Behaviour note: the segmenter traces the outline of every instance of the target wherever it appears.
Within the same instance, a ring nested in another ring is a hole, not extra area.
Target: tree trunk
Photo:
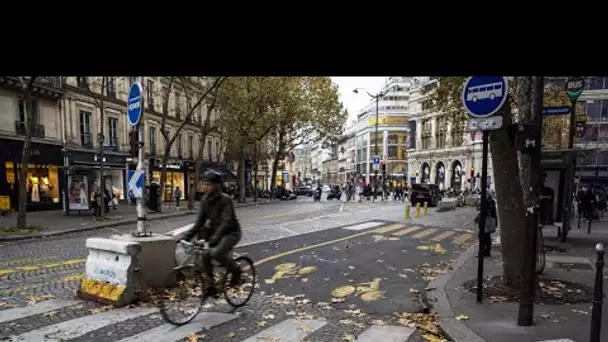
[[[279,158],[280,154],[282,155],[284,147],[284,141],[283,143],[284,137],[284,132],[279,132],[279,133],[277,145],[277,150],[274,156],[273,165],[272,164],[271,183],[271,199],[274,192],[274,190],[276,186],[276,179],[278,168]]]
[[[160,193],[158,199],[159,203],[158,208],[158,212],[162,212],[162,205],[163,201],[162,197],[165,193],[167,165],[169,159],[171,144],[170,146],[166,140],[165,141],[166,144],[164,154],[162,158],[162,165],[160,177]],[[166,198],[165,201],[167,200]]]
[[[239,158],[238,172],[239,180],[239,192],[238,196],[239,202],[244,202],[246,201],[245,196],[245,146],[244,142],[240,145]]]
[[[532,106],[532,84],[533,80],[532,77],[517,77],[517,99],[520,122],[527,123],[533,119]],[[520,183],[522,187],[523,201],[526,204],[528,199],[530,180],[530,176],[529,172],[531,160],[530,155],[518,153],[520,176]]]
[[[198,183],[201,177],[202,170],[204,158],[204,150],[206,143],[206,138],[208,134],[203,132],[201,138],[199,142],[199,146],[198,157],[195,166],[195,174],[194,183],[189,194],[188,201],[188,209],[193,210],[194,208],[195,198],[198,187]]]
[[[258,144],[257,141],[254,145],[254,153],[253,164],[254,170],[253,174],[254,192],[254,202],[257,202],[258,196],[258,171],[259,157]]]
[[[25,90],[23,102],[25,119],[25,137],[22,152],[21,168],[20,169],[18,182],[19,186],[18,201],[18,205],[17,228],[22,229],[26,228],[27,224],[27,178],[29,162],[31,151],[32,122],[33,118],[32,113],[33,109],[30,105],[31,95],[31,87],[32,79]]]
[[[504,128],[490,133],[490,145],[492,153],[492,162],[495,179],[495,186],[497,194],[499,223],[501,238],[501,244],[503,264],[503,276],[506,284],[518,288],[520,284],[523,267],[522,263],[523,247],[521,243],[524,239],[526,232],[526,225],[525,206],[523,200],[522,186],[512,186],[515,184],[519,185],[520,174],[519,169],[516,144],[512,142],[509,132]],[[510,106],[506,105],[502,111],[504,118],[504,126],[508,127],[512,122]]]

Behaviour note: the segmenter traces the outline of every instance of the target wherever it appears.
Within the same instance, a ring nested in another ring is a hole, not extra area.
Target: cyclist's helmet
[[[214,183],[221,183],[221,174],[218,172],[214,170],[208,170],[203,173],[203,179],[204,181],[208,181]]]

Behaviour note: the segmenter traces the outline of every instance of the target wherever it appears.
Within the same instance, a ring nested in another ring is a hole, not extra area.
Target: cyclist
[[[214,287],[212,258],[221,263],[232,275],[229,286],[234,287],[240,285],[241,273],[240,268],[233,258],[232,251],[241,239],[241,228],[235,214],[232,198],[221,191],[221,174],[212,170],[206,170],[203,175],[203,190],[205,194],[201,200],[199,215],[194,225],[186,234],[184,239],[189,240],[198,234],[199,238],[208,241],[210,249],[203,251],[202,257],[203,274],[207,288],[205,290],[207,296],[215,296],[218,290]]]

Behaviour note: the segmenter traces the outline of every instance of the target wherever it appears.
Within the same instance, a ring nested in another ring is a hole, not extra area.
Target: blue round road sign
[[[142,88],[139,82],[134,82],[131,86],[128,98],[127,105],[127,109],[129,122],[132,126],[136,126],[140,122],[142,115],[143,106],[142,105]]]
[[[467,79],[464,85],[462,95],[462,101],[470,116],[474,118],[485,118],[493,115],[502,108],[508,96],[508,82],[506,78],[501,76],[474,76]]]

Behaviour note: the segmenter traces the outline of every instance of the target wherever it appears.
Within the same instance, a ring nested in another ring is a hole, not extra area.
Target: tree
[[[274,110],[277,106],[281,92],[282,87],[287,86],[287,78],[275,77],[228,77],[219,93],[219,107],[223,110],[222,122],[224,139],[228,143],[227,151],[239,161],[238,171],[239,183],[239,201],[245,201],[245,162],[247,155],[255,144],[266,137],[275,126],[273,118]]]
[[[100,205],[100,216],[101,220],[105,220],[105,211],[106,201],[103,199],[105,195],[104,172],[104,143],[105,141],[104,130],[105,110],[104,95],[105,90],[107,95],[108,80],[108,76],[102,76],[97,79],[98,83],[91,87],[91,78],[87,77],[84,83],[89,94],[94,100],[95,104],[100,111],[100,121],[98,137],[99,149],[99,165],[100,167],[99,172],[100,178],[99,185],[101,192],[102,199]]]
[[[342,132],[342,128],[348,115],[339,101],[338,90],[329,77],[288,77],[285,81],[285,85],[282,89],[276,106],[273,111],[273,119],[275,123],[272,134],[276,150],[274,154],[271,177],[271,194],[275,186],[279,159],[283,157],[297,146],[320,140],[324,142],[335,141]]]
[[[194,209],[194,204],[196,192],[196,185],[201,174],[204,158],[204,154],[207,138],[211,133],[217,131],[220,126],[222,113],[217,107],[219,92],[223,83],[226,79],[226,77],[217,77],[217,85],[214,87],[212,92],[206,96],[204,103],[202,104],[206,110],[204,112],[204,116],[198,124],[199,136],[199,149],[195,167],[195,174],[196,176],[194,185],[189,193],[188,204],[189,209]],[[212,116],[214,116],[214,120],[212,122]]]
[[[518,288],[521,281],[520,277],[523,273],[522,246],[520,242],[524,241],[526,226],[526,210],[522,186],[513,186],[513,184],[522,184],[521,179],[518,151],[507,128],[516,120],[523,123],[532,118],[531,78],[515,78],[509,93],[510,99],[501,111],[504,118],[503,124],[504,128],[493,132],[490,136],[490,145],[497,197],[500,202],[498,209],[501,231],[501,241],[503,264],[503,277],[507,285]],[[435,109],[450,120],[452,125],[463,125],[467,117],[462,104],[461,95],[465,77],[440,77],[436,90],[432,97]],[[527,168],[522,168],[524,179],[530,178],[526,176]]]
[[[164,152],[162,158],[162,163],[160,179],[160,189],[164,192],[166,183],[167,163],[170,157],[171,148],[180,135],[186,124],[192,122],[195,111],[200,111],[200,107],[210,93],[222,83],[222,77],[211,80],[206,77],[179,77],[178,81],[186,97],[186,113],[184,117],[172,133],[167,124],[169,116],[170,110],[169,106],[170,102],[170,95],[177,77],[172,76],[167,79],[162,92],[162,114],[160,126],[160,132],[164,142]],[[189,102],[193,95],[195,99],[194,104]],[[161,206],[159,206],[159,211],[161,210]]]
[[[27,226],[27,178],[28,168],[31,151],[32,127],[33,121],[34,109],[31,104],[33,87],[35,81],[38,76],[21,76],[20,81],[23,93],[23,103],[25,119],[25,137],[23,145],[22,154],[21,167],[19,175],[19,183],[17,227],[19,229],[25,229]]]

